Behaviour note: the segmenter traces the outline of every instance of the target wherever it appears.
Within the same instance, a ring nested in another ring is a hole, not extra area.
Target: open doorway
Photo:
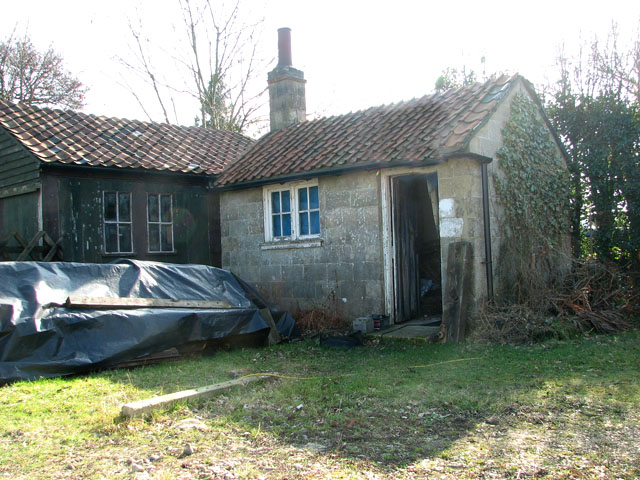
[[[435,326],[440,320],[442,312],[440,235],[439,236],[437,172],[426,174],[408,174],[390,178],[391,196],[391,234],[394,324],[427,317]]]

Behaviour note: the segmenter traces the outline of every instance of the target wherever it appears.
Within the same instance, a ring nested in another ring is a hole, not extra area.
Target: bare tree
[[[131,61],[120,60],[126,67],[142,76],[154,92],[153,96],[163,113],[163,121],[169,123],[168,102],[173,102],[176,95],[187,94],[196,100],[199,110],[195,116],[195,123],[204,127],[244,132],[251,125],[257,123],[256,113],[260,105],[260,97],[264,90],[259,88],[257,92],[250,92],[251,81],[262,71],[263,62],[259,62],[256,49],[262,20],[252,24],[243,22],[240,15],[240,0],[236,0],[230,9],[225,10],[223,5],[206,0],[178,0],[182,17],[178,31],[183,34],[187,45],[185,51],[174,54],[163,52],[170,61],[162,63],[183,71],[184,84],[172,84],[166,80],[166,76],[156,70],[152,57],[149,42],[142,34],[143,26],[142,21],[136,29],[130,23],[130,30],[134,40],[133,52],[135,59]],[[128,88],[143,108],[141,97],[132,87]]]
[[[79,80],[64,70],[63,58],[51,48],[43,53],[37,51],[27,36],[20,40],[15,40],[12,34],[7,40],[0,42],[0,100],[31,105],[80,109],[84,104],[86,89]]]

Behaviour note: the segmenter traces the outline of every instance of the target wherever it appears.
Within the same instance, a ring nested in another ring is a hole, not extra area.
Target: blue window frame
[[[321,232],[319,187],[316,180],[303,182],[264,187],[265,217],[265,238],[267,242],[283,240],[293,240],[318,237]]]
[[[272,227],[272,236],[275,238],[279,238],[290,237],[292,232],[291,211],[291,192],[288,190],[283,190],[281,191],[275,191],[271,193],[271,205]]]
[[[309,187],[303,187],[298,189],[298,205],[300,232],[300,236],[320,234],[319,200],[318,195],[318,186],[311,186]]]

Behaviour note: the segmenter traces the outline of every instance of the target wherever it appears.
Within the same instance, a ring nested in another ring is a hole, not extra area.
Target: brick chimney
[[[268,75],[268,81],[270,108],[270,130],[274,131],[306,120],[305,80],[303,72],[292,67],[291,42],[291,28],[279,28],[278,33],[278,64]]]

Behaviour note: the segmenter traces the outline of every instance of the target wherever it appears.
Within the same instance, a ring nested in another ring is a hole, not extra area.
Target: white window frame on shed
[[[133,214],[132,197],[131,192],[127,191],[106,190],[102,192],[103,197],[102,202],[103,238],[103,250],[105,254],[130,254],[134,253],[133,238]],[[115,209],[114,216],[107,218],[107,214],[106,195],[115,195]],[[116,229],[116,233],[115,241],[117,249],[113,250],[108,249],[107,232],[107,227]],[[120,206],[120,198],[127,198],[129,209],[128,214],[128,218],[122,218],[122,214]],[[128,250],[121,244],[125,236],[128,237],[128,243],[130,247]],[[128,236],[123,233],[128,229]]]
[[[147,223],[148,253],[175,253],[173,219],[173,194],[169,193],[147,193]],[[168,212],[163,210],[162,205],[162,198],[169,198],[169,207]],[[153,249],[152,237],[157,233],[157,247]],[[156,209],[153,213],[150,207],[153,200]],[[169,245],[163,245],[163,235],[165,238],[165,243]]]
[[[320,191],[317,179],[306,181],[292,182],[275,185],[263,186],[264,229],[265,237],[265,242],[270,243],[298,241],[299,240],[311,240],[320,238],[322,231],[320,219]],[[272,194],[277,192],[289,192],[289,198],[290,208],[287,212],[275,211],[273,209]],[[281,219],[281,226],[284,215],[290,215],[291,231],[289,235],[274,236],[273,218],[278,215]],[[301,208],[300,203],[300,190],[307,189],[307,195],[309,195],[309,189],[314,187],[318,189],[318,206],[312,209],[308,198],[306,208]],[[318,233],[301,234],[302,225],[300,219],[301,214],[309,216],[309,230],[311,230],[311,215],[316,216],[318,224]]]

